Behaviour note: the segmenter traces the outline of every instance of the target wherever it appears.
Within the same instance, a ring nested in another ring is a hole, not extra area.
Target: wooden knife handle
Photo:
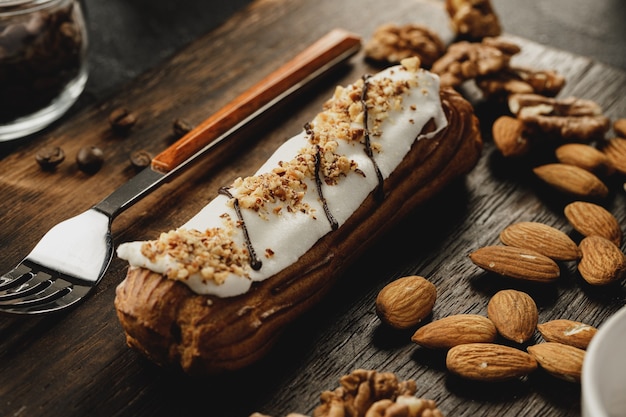
[[[252,118],[275,100],[321,69],[345,55],[349,56],[355,53],[360,49],[361,41],[359,37],[341,29],[334,29],[304,50],[299,54],[227,104],[154,158],[151,164],[152,170],[167,173],[247,119]]]

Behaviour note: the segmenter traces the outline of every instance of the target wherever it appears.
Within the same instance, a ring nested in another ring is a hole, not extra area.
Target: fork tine
[[[0,291],[5,291],[26,282],[33,277],[31,273],[32,269],[28,267],[23,263],[20,263],[16,268],[0,277]]]
[[[9,273],[0,278],[0,313],[31,314],[56,311],[67,307],[83,298],[94,286],[88,285],[83,285],[77,279],[58,272],[51,271],[38,265],[25,261]]]
[[[13,300],[42,292],[52,285],[53,281],[51,275],[42,271],[37,272],[29,268],[29,270],[11,281],[8,281],[3,284],[3,288],[0,288],[0,303],[3,301]]]
[[[12,291],[0,294],[0,304],[5,301],[14,300],[32,295],[39,294],[45,291],[52,285],[52,281],[49,279],[37,282],[35,279],[32,279],[26,283],[22,286],[18,287],[18,291]]]
[[[7,291],[3,294],[0,294],[0,305],[10,301],[13,304],[19,304],[24,300],[29,300],[29,297],[34,297],[41,298],[56,293],[64,287],[70,285],[69,283],[56,280],[49,274],[40,271],[31,273],[32,277],[29,281],[19,286],[14,290]]]
[[[13,300],[9,303],[4,303],[0,302],[0,313],[25,314],[23,315],[46,313],[64,309],[81,300],[92,288],[84,285],[78,285],[64,286],[67,284],[62,284],[63,286],[53,291],[49,291],[44,294],[40,293],[35,297],[27,298],[17,301]]]

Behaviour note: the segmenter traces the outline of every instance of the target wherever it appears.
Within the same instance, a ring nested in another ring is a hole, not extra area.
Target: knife
[[[334,29],[301,52],[289,61],[234,99],[151,160],[151,165],[132,178],[97,205],[98,209],[109,216],[114,217],[126,209],[164,183],[169,181],[199,158],[240,129],[257,118],[267,110],[293,94],[306,85],[319,78],[358,52],[361,47],[361,38],[343,29]]]

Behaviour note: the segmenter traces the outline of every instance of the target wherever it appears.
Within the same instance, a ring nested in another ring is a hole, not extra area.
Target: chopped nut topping
[[[361,96],[366,82],[361,79],[346,87],[337,87],[333,96],[324,104],[323,109],[305,129],[309,143],[290,161],[282,161],[271,171],[254,176],[236,179],[228,189],[231,207],[237,203],[239,209],[254,212],[264,220],[291,212],[301,212],[316,218],[315,210],[303,200],[317,175],[328,185],[334,185],[352,172],[360,176],[364,175],[355,161],[340,153],[340,141],[351,142],[363,147],[365,131],[363,102]],[[142,254],[152,262],[162,257],[169,257],[175,266],[165,273],[168,278],[176,280],[187,280],[191,275],[199,274],[205,282],[223,283],[231,273],[246,278],[250,273],[251,249],[235,243],[232,238],[246,226],[224,213],[223,218],[224,226],[203,231],[180,229],[161,234],[157,240],[146,242],[142,245]],[[372,140],[371,147],[374,152],[382,152],[380,145],[375,138],[381,134],[381,125],[391,111],[402,109],[402,96],[416,81],[396,81],[391,78],[377,78],[376,81],[368,81],[366,101],[368,120],[367,127]],[[404,70],[413,72],[419,70],[419,59],[413,58],[403,61]],[[272,248],[258,248],[263,250],[267,259],[276,255]],[[319,168],[315,163],[319,157]]]
[[[165,275],[170,279],[183,280],[192,274],[199,273],[206,280],[211,280],[218,284],[222,284],[228,275],[232,273],[242,276],[247,276],[249,269],[249,255],[246,249],[238,246],[232,241],[231,236],[236,226],[227,214],[223,217],[226,227],[208,229],[203,232],[195,230],[180,229],[162,233],[158,240],[145,242],[141,249],[143,255],[153,262],[159,257],[168,256],[177,262],[178,268],[167,271]]]
[[[403,59],[415,56],[419,58],[424,68],[430,68],[434,62],[444,54],[446,47],[444,43],[438,35],[427,27],[420,25],[407,24],[402,26],[389,23],[381,26],[377,28],[369,42],[364,47],[366,57],[376,61],[384,62],[390,64],[400,63]]]

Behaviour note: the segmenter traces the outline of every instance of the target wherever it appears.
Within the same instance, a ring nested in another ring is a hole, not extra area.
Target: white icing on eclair
[[[321,238],[343,224],[380,184],[380,180],[388,177],[401,162],[417,140],[432,137],[448,125],[439,96],[439,77],[420,68],[418,59],[407,59],[401,64],[360,80],[346,87],[337,87],[334,96],[324,104],[324,109],[301,132],[284,143],[253,176],[236,180],[180,228],[164,233],[157,240],[122,243],[117,250],[117,255],[129,262],[130,266],[148,269],[184,283],[196,293],[224,297],[234,296],[245,293],[254,281],[263,281],[295,262]],[[370,144],[372,157],[366,153],[366,141]],[[367,121],[364,120],[363,102],[367,105]]]

